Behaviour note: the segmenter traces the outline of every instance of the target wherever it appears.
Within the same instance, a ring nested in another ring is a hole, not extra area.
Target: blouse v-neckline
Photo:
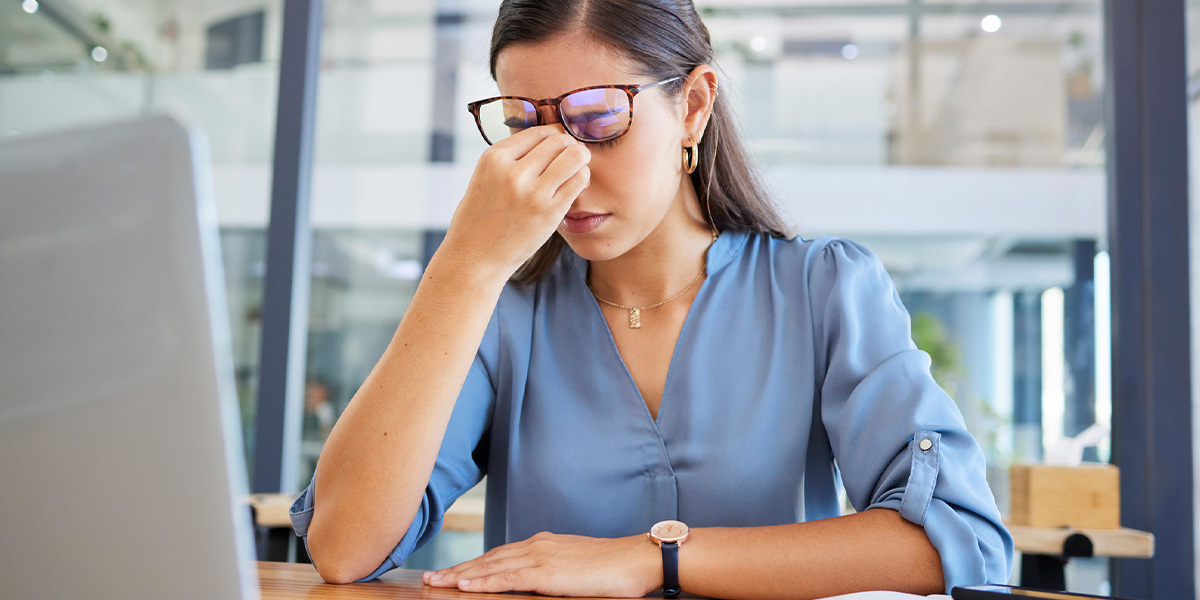
[[[599,303],[587,284],[588,261],[580,257],[568,246],[564,246],[564,253],[571,264],[571,268],[582,294],[587,297],[581,301],[591,305],[590,312],[593,318],[598,318],[606,335],[610,350],[640,406],[640,413],[649,421],[658,435],[662,437],[660,426],[663,422],[664,410],[670,406],[667,400],[672,387],[676,363],[679,357],[681,345],[689,331],[689,324],[697,304],[704,298],[715,273],[726,265],[738,249],[744,246],[746,232],[724,231],[708,248],[706,256],[706,275],[690,305],[672,350],[656,416],[652,415],[644,397],[616,344],[615,337]]]

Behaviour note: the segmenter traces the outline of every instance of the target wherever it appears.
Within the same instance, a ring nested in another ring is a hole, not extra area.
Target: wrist
[[[631,555],[639,587],[643,591],[642,596],[662,589],[663,582],[663,569],[661,549],[654,541],[644,534],[640,534],[630,537],[633,548]]]
[[[689,539],[690,531],[686,524],[677,520],[665,520],[657,523],[651,528],[647,535],[660,549],[662,561],[662,589],[665,598],[677,598],[681,592],[679,577],[679,553],[681,546]]]
[[[485,257],[472,255],[470,251],[455,244],[447,236],[431,259],[426,272],[442,273],[474,289],[486,289],[498,291],[504,287],[512,273],[499,266],[495,265]]]
[[[442,254],[458,268],[467,269],[490,281],[499,280],[505,282],[524,264],[524,259],[516,262],[501,245],[482,237],[454,229],[452,224],[435,255]]]

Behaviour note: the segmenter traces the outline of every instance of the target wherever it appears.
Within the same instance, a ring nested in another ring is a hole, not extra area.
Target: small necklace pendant
[[[641,328],[640,308],[633,308],[629,310],[629,328]]]

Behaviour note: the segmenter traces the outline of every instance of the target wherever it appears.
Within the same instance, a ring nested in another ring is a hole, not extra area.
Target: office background
[[[1200,142],[1196,113],[1200,88],[1200,0],[1006,0],[698,0],[712,35],[725,99],[732,103],[766,180],[801,236],[836,234],[863,242],[882,257],[914,319],[914,338],[934,358],[934,374],[958,403],[989,458],[989,482],[1006,512],[1009,464],[1039,459],[1050,444],[1095,422],[1118,425],[1114,439],[1089,452],[1088,459],[1121,463],[1126,489],[1152,490],[1140,498],[1125,494],[1125,518],[1159,536],[1159,558],[1114,568],[1102,559],[1072,561],[1067,577],[1072,590],[1108,593],[1195,591],[1195,534],[1170,533],[1171,522],[1193,528],[1193,458],[1190,371],[1168,360],[1182,339],[1187,360],[1188,333],[1162,331],[1164,322],[1187,322],[1188,270],[1187,231],[1166,227],[1187,205],[1187,140]],[[387,345],[485,145],[464,105],[496,91],[487,71],[488,37],[499,0],[0,0],[0,135],[20,135],[170,108],[192,116],[210,135],[248,466],[254,491],[295,491],[307,484],[329,428]],[[435,543],[427,560],[461,560],[480,550],[481,539],[468,535]],[[1112,148],[1118,136],[1147,154],[1118,163]],[[1113,400],[1114,364],[1129,393]],[[1172,451],[1186,478],[1162,465]],[[1113,233],[1131,241],[1111,256]],[[1149,57],[1130,65],[1108,58],[1128,55]],[[1143,304],[1121,304],[1122,289]],[[1121,189],[1150,190],[1135,199]],[[1161,482],[1186,482],[1184,493]]]

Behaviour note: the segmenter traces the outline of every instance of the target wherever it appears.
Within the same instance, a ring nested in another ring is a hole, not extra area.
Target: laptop
[[[59,132],[0,139],[0,598],[257,598],[244,464],[207,144],[204,134],[174,116],[156,116]]]

